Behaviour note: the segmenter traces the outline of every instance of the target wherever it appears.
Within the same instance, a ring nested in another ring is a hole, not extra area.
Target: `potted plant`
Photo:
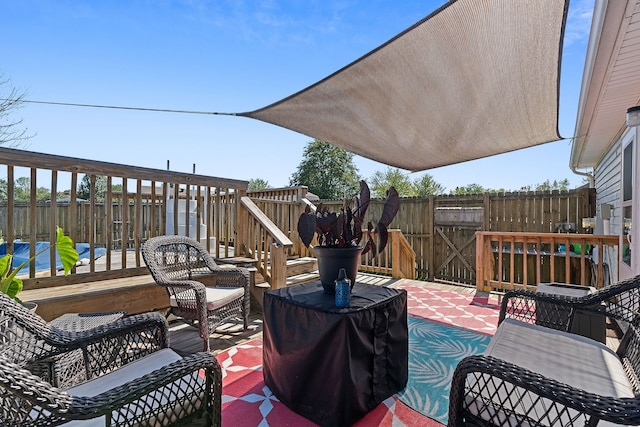
[[[339,212],[330,212],[328,208],[320,204],[314,213],[308,205],[300,217],[297,225],[299,237],[308,248],[316,234],[318,244],[312,247],[317,259],[320,278],[325,291],[330,294],[335,293],[334,282],[338,275],[340,268],[344,268],[353,286],[360,262],[360,256],[371,251],[374,256],[385,248],[388,240],[387,228],[399,210],[399,197],[395,188],[391,186],[387,192],[382,215],[375,225],[369,221],[366,226],[367,240],[364,246],[360,246],[363,235],[365,217],[370,201],[370,190],[365,181],[360,181],[360,191],[359,196],[354,196],[351,202],[347,198]],[[372,232],[378,234],[378,243],[373,239]]]
[[[52,246],[55,246],[63,266],[65,275],[67,275],[76,264],[78,258],[78,254],[70,237],[64,235],[62,228],[56,227],[57,232],[56,241],[53,245],[48,247],[37,253],[32,257],[22,263],[17,267],[13,269],[13,254],[8,254],[4,256],[0,257],[0,291],[23,305],[27,305],[20,300],[17,295],[22,291],[23,286],[22,279],[17,276],[21,269],[27,265],[39,255],[51,249]],[[4,240],[0,238],[0,245]]]

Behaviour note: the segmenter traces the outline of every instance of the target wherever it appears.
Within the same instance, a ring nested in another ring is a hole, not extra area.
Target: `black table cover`
[[[391,395],[405,388],[408,378],[407,294],[405,290],[355,283],[349,308],[336,308],[334,296],[325,294],[319,281],[266,292],[264,296],[264,322],[263,373],[265,383],[280,401],[295,412],[323,426],[349,426]]]

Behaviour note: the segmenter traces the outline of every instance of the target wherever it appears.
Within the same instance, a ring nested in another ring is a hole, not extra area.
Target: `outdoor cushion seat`
[[[206,294],[207,308],[209,311],[218,309],[234,301],[234,300],[243,298],[244,294],[244,288],[218,288],[206,287],[205,290]],[[178,307],[178,302],[175,295],[170,296],[170,307]]]
[[[483,354],[495,357],[520,366],[571,386],[596,394],[619,397],[634,397],[633,389],[615,352],[604,344],[585,337],[511,319],[506,319],[499,327]]]
[[[511,319],[506,319],[500,325],[482,356],[491,356],[567,385],[597,395],[618,398],[634,398],[633,388],[616,353],[605,345],[589,338]],[[500,383],[486,388],[483,384],[491,384],[489,374],[481,374],[486,376],[483,381],[468,380],[467,385],[470,391],[465,398],[470,412],[480,418],[498,425],[531,425],[503,413],[493,405],[485,405],[485,401],[513,401],[513,406],[523,414],[528,411],[542,415],[552,406],[552,402],[541,399],[511,384]],[[570,417],[575,417],[574,411],[568,410],[566,414],[556,414],[558,426],[571,425]],[[597,426],[616,425],[602,420]]]
[[[110,373],[65,390],[69,395],[74,396],[93,397],[134,380],[144,375],[151,374],[154,370],[163,369],[182,358],[171,349],[164,349],[151,354]],[[151,396],[143,397],[144,402],[138,402],[129,408],[133,416],[140,416],[147,412],[158,415],[158,419],[150,419],[149,424],[165,425],[164,417],[175,417],[181,414],[168,414],[157,410],[166,405],[170,405],[172,400],[190,399],[195,410],[200,409],[201,403],[204,399],[205,388],[204,379],[198,375],[198,371],[194,371],[164,387],[158,390],[159,400]],[[105,426],[105,416],[86,420],[74,420],[63,425],[68,427],[77,426]],[[193,381],[201,384],[197,398],[187,396],[185,391],[194,388],[188,384]]]

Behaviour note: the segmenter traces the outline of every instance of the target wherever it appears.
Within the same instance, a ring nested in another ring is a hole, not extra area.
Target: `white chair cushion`
[[[209,311],[217,309],[235,300],[244,296],[244,288],[210,287],[206,287],[207,307]],[[175,297],[173,294],[170,298],[170,305],[173,307],[179,307]]]
[[[483,354],[493,356],[573,387],[603,396],[624,397],[634,397],[633,389],[615,352],[601,343],[585,337],[507,318],[500,326]],[[518,389],[514,391],[512,386],[507,385],[498,392],[501,401],[508,395],[521,407],[515,410],[521,413],[533,407],[540,407],[533,412],[544,413],[547,406],[544,402],[532,403],[524,394],[524,390]],[[499,402],[494,406],[488,406],[477,400],[472,403],[467,395],[467,401],[472,412],[487,420],[491,419],[495,422],[503,422],[507,416],[499,411]],[[560,416],[554,425],[561,426],[567,422]],[[489,396],[491,391],[485,391],[483,395]],[[599,425],[612,425],[602,421]]]
[[[149,355],[107,374],[70,388],[66,390],[71,396],[80,396],[91,397],[99,394],[138,378],[155,370],[160,369],[182,358],[171,349],[163,349]],[[76,420],[63,424],[65,426],[80,426],[84,427],[91,426],[105,426],[105,421],[104,417],[101,417],[88,420]],[[181,398],[180,393],[182,389],[179,383],[181,381],[177,381],[171,384],[172,395],[177,399]],[[204,384],[204,380],[200,378],[197,371],[188,375],[195,377]],[[150,399],[149,404],[156,407],[159,404],[154,399]],[[162,418],[163,414],[157,414]],[[162,424],[158,419],[158,424]],[[204,394],[204,385],[202,391]],[[170,393],[164,393],[165,396]],[[190,381],[190,379],[183,381]]]
[[[576,388],[604,396],[623,397],[634,397],[633,389],[615,352],[605,345],[589,338],[507,318],[500,326],[484,353],[509,362]]]

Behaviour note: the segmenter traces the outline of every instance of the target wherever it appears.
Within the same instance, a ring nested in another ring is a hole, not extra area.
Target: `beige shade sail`
[[[414,171],[423,170],[507,152],[560,139],[558,128],[559,78],[563,36],[569,0],[459,0],[450,2],[378,48],[314,85],[262,109],[238,114],[281,126],[330,143],[351,152],[392,166]]]

